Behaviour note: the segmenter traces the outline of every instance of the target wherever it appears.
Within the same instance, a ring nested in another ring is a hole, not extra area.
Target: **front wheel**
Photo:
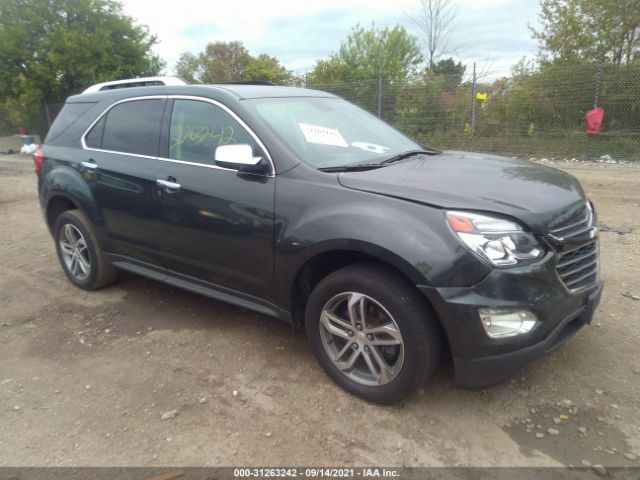
[[[318,284],[311,294],[307,305],[305,318],[307,335],[315,356],[328,375],[345,390],[366,400],[379,403],[390,403],[401,399],[423,384],[432,376],[438,364],[442,348],[442,334],[438,323],[430,310],[413,286],[395,271],[372,264],[355,264],[341,269],[329,275]]]

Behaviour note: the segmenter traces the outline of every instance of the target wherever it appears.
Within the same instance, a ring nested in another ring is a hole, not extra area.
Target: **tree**
[[[423,60],[417,38],[409,34],[404,27],[398,25],[392,28],[377,29],[374,25],[369,29],[356,25],[346,40],[342,42],[338,52],[332,55],[326,60],[318,61],[308,77],[315,83],[324,83],[328,81],[347,81],[376,79],[380,77],[386,80],[404,80],[416,75]]]
[[[202,83],[231,82],[235,82],[245,80],[245,71],[252,59],[248,51],[239,40],[230,42],[221,42],[209,43],[199,57],[200,72],[199,79]]]
[[[541,0],[541,12],[539,16],[542,29],[531,28],[534,37],[540,41],[540,57],[542,61],[551,62],[573,63],[596,62],[602,55],[606,61],[616,65],[629,64],[640,57],[640,0]]]
[[[249,80],[266,80],[278,84],[282,84],[290,82],[292,79],[292,75],[279,61],[276,57],[273,57],[263,53],[252,60],[246,69],[246,78]]]
[[[135,25],[132,19],[124,15],[119,3],[109,0],[0,0],[0,68],[2,95],[20,93],[21,88],[30,88],[35,96],[40,96],[47,101],[63,101],[65,97],[93,83],[123,78],[157,74],[163,69],[163,62],[150,51],[157,41],[156,36],[150,35],[146,27]]]
[[[450,58],[443,59],[439,61],[431,67],[431,71],[436,75],[444,75],[446,82],[446,88],[450,90],[458,87],[462,82],[467,67],[460,62],[456,63],[453,58],[449,57]]]
[[[240,41],[208,43],[204,51],[196,55],[186,51],[180,56],[175,69],[177,74],[194,83],[215,83],[236,82],[250,80],[264,80],[276,83],[288,83],[293,75],[275,58],[263,53],[257,57],[253,57]]]
[[[199,83],[197,77],[199,74],[198,70],[200,69],[199,57],[189,52],[182,53],[177,62],[175,68],[175,73],[186,80],[191,83]]]
[[[429,68],[433,68],[437,61],[444,55],[451,53],[456,50],[451,45],[451,36],[457,14],[457,10],[452,0],[419,0],[419,6],[415,12],[409,16],[425,36],[426,50],[426,58]]]
[[[413,79],[417,78],[423,60],[417,38],[409,34],[404,27],[398,25],[392,28],[379,29],[374,26],[368,29],[356,25],[347,38],[341,44],[338,52],[331,55],[328,59],[318,61],[313,69],[308,75],[308,84],[327,90],[330,90],[372,112],[379,112],[388,121],[394,121],[396,111],[395,104],[398,98],[398,93]]]
[[[131,18],[123,14],[120,3],[112,0],[0,0],[0,100],[0,105],[13,111],[15,120],[33,129],[45,130],[33,120],[44,103],[61,103],[69,95],[78,93],[88,86],[98,82],[140,76],[158,75],[165,65],[151,50],[158,40],[144,26],[136,25]]]

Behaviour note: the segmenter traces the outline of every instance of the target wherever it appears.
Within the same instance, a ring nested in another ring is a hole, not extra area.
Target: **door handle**
[[[98,165],[96,163],[92,162],[81,162],[81,165],[86,168],[88,168],[93,170],[97,169]]]
[[[178,183],[167,180],[160,179],[156,179],[156,184],[161,187],[165,189],[168,193],[171,193],[179,191],[181,187],[182,186]]]

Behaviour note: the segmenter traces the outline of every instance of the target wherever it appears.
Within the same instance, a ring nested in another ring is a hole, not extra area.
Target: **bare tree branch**
[[[454,52],[457,49],[451,45],[451,37],[458,13],[458,9],[455,5],[453,0],[419,0],[419,5],[415,11],[407,16],[409,17],[423,33],[426,45],[426,57],[429,67],[432,68],[441,56]]]

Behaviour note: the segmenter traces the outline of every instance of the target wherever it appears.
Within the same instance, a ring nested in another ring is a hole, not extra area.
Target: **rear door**
[[[162,226],[157,213],[158,190],[156,180],[167,176],[165,164],[157,160],[162,119],[167,99],[163,96],[129,99],[116,103],[89,130],[83,138],[85,160],[82,164],[103,219],[103,235],[106,251],[153,264],[162,263],[159,251],[159,240],[163,238]]]
[[[268,155],[258,139],[230,109],[212,100],[189,97],[170,99],[167,107],[165,143],[161,150],[161,159],[167,166],[167,181],[176,184],[177,188],[163,190],[160,203],[164,235],[162,245],[167,267],[179,278],[227,288],[263,299],[273,299],[273,252],[275,179],[272,172],[264,175],[240,174],[235,170],[217,165],[213,158],[218,145],[248,144],[253,147],[255,157]]]

